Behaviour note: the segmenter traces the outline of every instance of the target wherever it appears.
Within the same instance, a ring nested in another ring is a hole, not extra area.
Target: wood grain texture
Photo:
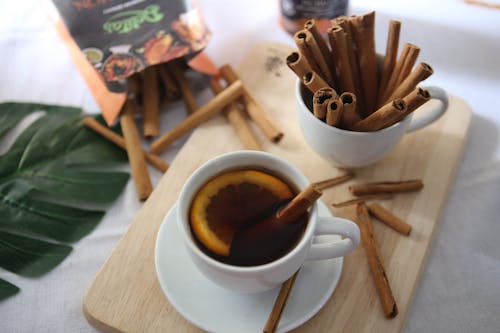
[[[446,200],[455,169],[459,162],[471,115],[469,107],[459,98],[451,97],[449,112],[434,125],[406,136],[396,149],[381,162],[373,166],[357,170],[355,179],[337,187],[325,190],[322,200],[326,203],[342,201],[350,197],[347,187],[353,183],[383,180],[422,179],[426,185],[421,192],[402,194],[381,204],[413,226],[411,236],[402,236],[381,223],[374,222],[374,229],[400,314],[390,321],[384,317],[362,246],[345,258],[341,279],[333,295],[322,310],[310,320],[294,331],[299,332],[395,332],[401,329],[412,300],[439,218],[441,209]],[[151,332],[197,332],[201,331],[181,317],[165,298],[156,277],[154,261],[154,247],[158,230],[165,215],[176,200],[182,185],[191,173],[205,161],[222,153],[242,149],[231,127],[223,116],[217,116],[195,130],[153,192],[89,287],[83,303],[84,314],[91,324],[104,331]],[[313,182],[344,174],[343,170],[336,169],[308,148],[302,138],[297,120],[294,94],[295,76],[284,63],[269,69],[265,62],[272,58],[286,59],[292,48],[277,44],[261,44],[241,64],[239,74],[255,96],[279,123],[286,135],[278,145],[261,138],[264,150],[280,156],[297,166]],[[334,214],[353,219],[355,207],[332,210]]]

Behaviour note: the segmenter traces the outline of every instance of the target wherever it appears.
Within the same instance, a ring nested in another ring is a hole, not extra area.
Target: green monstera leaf
[[[109,167],[126,161],[127,157],[124,152],[85,127],[82,122],[82,111],[77,108],[38,104],[9,102],[0,104],[0,141],[27,116],[38,116],[14,141],[4,154],[0,155],[0,267],[19,275],[29,277],[37,277],[53,269],[71,252],[72,248],[68,243],[79,240],[96,227],[105,212],[95,207],[111,203],[120,195],[129,178],[127,173],[114,171]],[[19,288],[0,278],[0,300],[19,292]]]

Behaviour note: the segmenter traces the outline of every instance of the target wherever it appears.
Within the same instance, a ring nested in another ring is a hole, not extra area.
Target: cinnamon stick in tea
[[[179,124],[171,130],[163,135],[151,144],[150,149],[153,153],[159,153],[165,149],[178,139],[189,132],[191,130],[223,110],[224,107],[242,95],[243,91],[243,84],[238,80],[229,85],[220,93],[204,105],[190,115]]]
[[[369,264],[382,307],[384,313],[387,318],[394,318],[398,313],[398,309],[389,282],[384,266],[379,247],[373,233],[373,229],[366,205],[363,203],[357,204],[357,217],[356,221],[360,229],[361,239]]]
[[[149,66],[142,73],[142,99],[143,121],[143,133],[146,138],[150,138],[159,135],[160,130],[159,117],[159,104],[158,87],[157,72],[155,66]]]
[[[321,53],[321,55],[325,62],[327,66],[327,68],[332,80],[329,84],[333,86],[336,84],[336,74],[335,67],[332,61],[332,55],[328,47],[326,42],[321,33],[316,23],[316,19],[310,19],[305,22],[304,27],[306,30],[310,32],[314,40],[318,46]]]
[[[393,194],[383,193],[378,193],[376,194],[372,194],[360,196],[356,198],[351,199],[341,202],[336,203],[332,203],[332,206],[336,208],[340,208],[368,201],[377,200],[384,200],[393,198]]]
[[[90,129],[101,135],[105,138],[119,147],[125,150],[126,148],[126,144],[124,138],[100,123],[91,116],[87,116],[83,118],[83,123]],[[163,173],[166,172],[170,165],[158,156],[143,150],[142,151],[147,161],[158,170]]]
[[[327,32],[332,48],[332,52],[335,53],[336,67],[338,73],[337,86],[339,92],[352,92],[356,91],[353,75],[351,71],[351,67],[347,44],[347,35],[344,31],[340,26],[335,26],[328,30]]]
[[[234,102],[226,106],[224,111],[228,120],[232,125],[241,141],[246,149],[260,150],[261,147],[253,132],[248,123],[243,113],[237,106]],[[210,86],[214,94],[218,94],[222,92],[223,88],[217,79],[213,78],[210,82]]]
[[[335,91],[330,87],[325,87],[316,91],[313,95],[313,114],[319,119],[324,120],[326,117],[328,102],[331,98],[337,97]]]
[[[399,45],[400,32],[401,26],[401,22],[396,20],[391,20],[389,26],[386,49],[380,81],[377,101],[377,105],[382,102],[381,99],[385,92],[388,83],[395,66],[397,58],[397,54]]]
[[[303,57],[301,53],[297,52],[292,52],[287,56],[286,61],[287,66],[295,73],[300,80],[302,80],[303,76],[307,73],[311,71],[311,68],[307,60]]]
[[[401,99],[396,99],[391,102],[385,105],[367,117],[360,121],[355,124],[352,128],[353,130],[366,132],[377,131],[386,127],[394,123],[406,112],[407,108],[405,102]]]
[[[296,279],[299,272],[295,272],[290,278],[283,283],[281,287],[270,314],[263,330],[263,333],[273,333],[275,332],[281,318],[282,313],[285,308],[290,294]]]
[[[166,64],[172,73],[180,89],[183,100],[186,107],[186,111],[188,115],[192,114],[194,112],[198,109],[198,106],[195,95],[189,82],[185,75],[185,71],[181,68],[181,64],[177,61],[172,61]]]
[[[308,61],[312,69],[327,82],[332,85],[334,82],[332,74],[324,58],[316,41],[311,33],[307,30],[303,29],[298,31],[294,36],[294,40],[296,43],[299,50]]]
[[[342,118],[343,109],[343,105],[340,99],[336,98],[329,101],[327,105],[326,114],[326,122],[328,125],[338,127]]]
[[[302,82],[306,88],[308,88],[313,94],[317,91],[321,89],[326,87],[330,87],[327,82],[322,79],[320,75],[313,71],[312,71],[305,74],[302,79]]]
[[[401,98],[409,94],[413,90],[415,89],[418,84],[422,81],[426,79],[433,74],[433,69],[429,64],[421,62],[411,74],[406,77],[390,96],[387,100],[392,100],[396,98]]]
[[[373,204],[368,205],[368,210],[371,215],[375,217],[382,222],[396,231],[405,235],[409,235],[411,231],[412,227],[407,223],[382,206],[376,203],[371,203]]]
[[[146,200],[152,192],[153,188],[143,152],[142,150],[141,141],[138,130],[135,123],[134,116],[135,100],[131,99],[128,99],[125,104],[123,112],[120,118],[120,122],[125,142],[125,145],[132,174],[136,188],[138,199],[142,201]]]
[[[351,28],[352,37],[355,44],[356,56],[359,68],[363,69],[360,73],[360,82],[363,95],[362,96],[364,110],[363,109],[360,115],[367,116],[373,112],[377,98],[378,88],[378,80],[377,57],[376,57],[374,28],[375,20],[375,12],[371,12],[361,16],[354,16],[349,18],[348,21]],[[357,96],[358,100],[361,96]]]
[[[413,191],[418,191],[422,189],[424,185],[422,180],[414,179],[416,180],[398,181],[393,181],[373,182],[348,186],[352,194],[358,196],[367,194],[388,193],[406,192]]]
[[[354,172],[350,172],[343,175],[336,177],[320,181],[314,183],[317,189],[321,191],[328,188],[341,184],[353,178],[354,176]]]
[[[181,96],[181,92],[179,87],[174,76],[166,64],[162,64],[158,66],[161,80],[163,84],[164,89],[167,100],[173,101],[179,99]]]
[[[278,127],[261,105],[250,92],[250,91],[242,82],[243,92],[243,97],[244,105],[249,116],[257,125],[261,129],[268,139],[275,143],[279,142],[282,138],[284,134]],[[231,84],[236,81],[240,80],[237,74],[228,63],[220,68],[220,72],[225,81],[229,84]]]
[[[362,119],[358,112],[356,96],[352,93],[348,92],[345,92],[340,95],[340,99],[343,105],[342,120],[341,118],[340,126],[341,128],[349,130],[357,123]]]

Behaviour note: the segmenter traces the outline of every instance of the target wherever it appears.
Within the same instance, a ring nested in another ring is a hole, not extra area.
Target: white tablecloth
[[[349,9],[350,13],[364,13],[375,8],[377,12],[377,51],[384,52],[388,19],[396,18],[403,21],[401,39],[421,46],[421,59],[433,65],[435,73],[426,83],[444,87],[451,93],[465,99],[474,111],[468,141],[447,201],[404,328],[404,332],[500,332],[500,149],[499,145],[500,113],[500,11],[469,5],[459,0],[433,1],[425,0],[413,2],[352,0]],[[95,332],[82,316],[81,303],[86,289],[141,206],[136,197],[134,186],[131,180],[122,195],[111,207],[103,220],[93,232],[76,244],[70,256],[51,273],[36,279],[22,278],[5,271],[0,271],[0,277],[17,284],[22,290],[19,294],[0,303],[0,332]],[[98,113],[98,107],[46,15],[36,1],[3,1],[0,5],[0,102],[11,100],[39,102],[79,106],[90,113]],[[214,34],[207,50],[218,66],[228,62],[236,67],[248,51],[260,40],[273,40],[292,44],[292,39],[277,25],[278,11],[277,1],[243,1],[199,0],[206,20]],[[163,128],[183,115],[178,104]],[[161,155],[171,161],[175,155],[175,148]],[[162,176],[151,168],[154,184]]]

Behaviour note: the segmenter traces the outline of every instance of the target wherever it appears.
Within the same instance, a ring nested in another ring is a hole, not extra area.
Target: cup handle
[[[442,103],[435,105],[432,109],[426,110],[425,114],[419,116],[412,119],[407,132],[412,132],[419,129],[424,127],[432,123],[441,117],[445,113],[448,108],[449,103],[448,96],[445,90],[439,87],[435,86],[425,87],[425,89],[429,91],[432,99],[436,99],[441,101]]]
[[[341,218],[323,217],[318,217],[317,226],[316,225],[315,235],[326,235],[337,234],[345,237],[344,239],[331,242],[318,242],[313,240],[313,242],[308,253],[308,260],[318,260],[334,258],[344,256],[356,248],[360,241],[360,232],[358,226],[353,222],[349,220]]]

